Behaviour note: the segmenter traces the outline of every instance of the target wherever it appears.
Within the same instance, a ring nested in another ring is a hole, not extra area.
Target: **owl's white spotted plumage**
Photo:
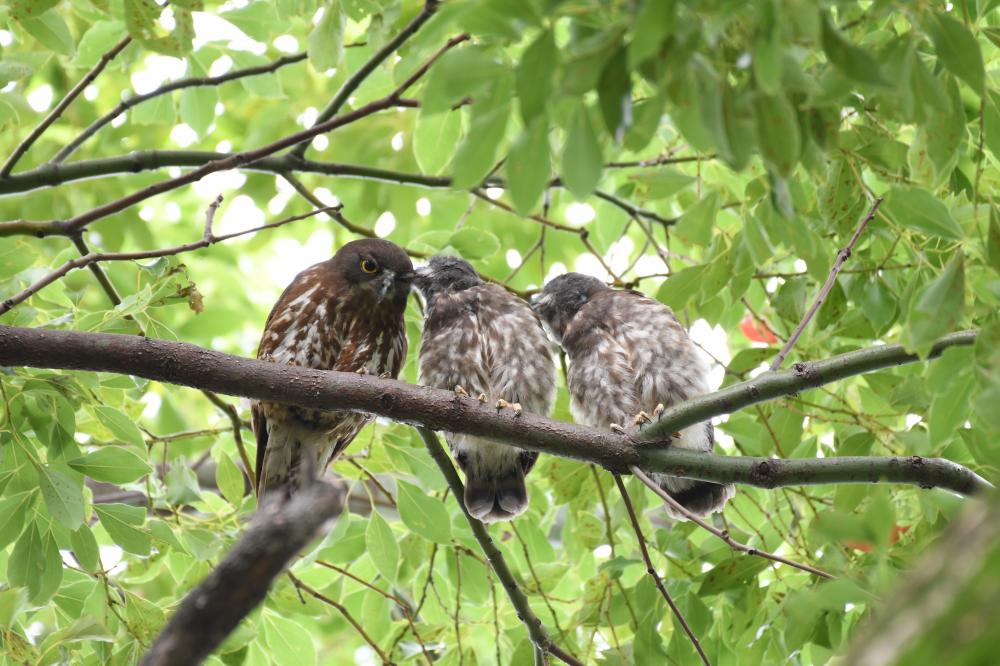
[[[425,320],[420,352],[420,382],[425,385],[449,389],[460,387],[472,397],[482,396],[490,405],[517,404],[526,411],[547,416],[553,404],[555,392],[555,367],[550,345],[538,319],[527,303],[499,286],[482,281],[466,261],[450,257],[434,257],[427,267],[418,269],[414,284],[426,302]],[[479,437],[446,432],[446,439],[456,460],[466,475],[465,503],[470,513],[483,522],[509,520],[523,512],[528,503],[524,478],[536,461],[538,454]]]
[[[331,259],[302,271],[283,292],[268,318],[258,351],[259,359],[311,368],[397,376],[406,355],[407,344],[403,316],[412,277],[412,265],[406,253],[395,244],[379,239],[366,239],[345,244]],[[252,425],[257,441],[256,471],[258,495],[281,493],[288,496],[320,474],[350,443],[371,417],[363,413],[312,410],[271,402],[253,402]]]
[[[709,391],[706,368],[696,348],[670,309],[636,291],[611,289],[595,278],[569,272],[550,281],[533,306],[566,352],[568,364],[567,381],[571,399],[571,411],[578,422],[605,430],[613,424],[631,426],[635,415],[641,412],[652,413],[658,404],[668,407]],[[704,515],[720,510],[734,494],[733,486],[656,474],[651,474],[655,481],[677,501],[695,514]],[[671,446],[710,453],[714,445],[714,430],[709,422],[689,426],[673,437]]]

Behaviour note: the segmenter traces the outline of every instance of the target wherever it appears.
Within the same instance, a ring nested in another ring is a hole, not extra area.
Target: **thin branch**
[[[342,510],[343,494],[331,485],[318,482],[304,489],[288,502],[265,505],[257,512],[250,527],[208,576],[195,589],[188,593],[141,662],[143,666],[185,666],[200,662],[215,650],[246,616],[264,599],[273,580],[300,550],[309,544],[326,523]]]
[[[689,511],[667,493],[654,481],[639,468],[633,466],[630,471],[675,511],[711,533],[721,539],[735,551],[743,552],[749,555],[756,555],[772,561],[788,565],[824,578],[833,579],[832,575],[817,568],[788,559],[750,546],[736,541],[728,532],[716,528]]]
[[[206,235],[197,241],[168,248],[131,252],[108,253],[98,252],[89,252],[81,257],[70,260],[41,278],[23,290],[0,303],[0,317],[16,306],[75,269],[90,266],[92,271],[99,262],[112,261],[132,261],[176,255],[204,248],[217,243],[248,234],[285,225],[295,221],[302,220],[333,209],[328,207],[316,210],[297,216],[293,216],[255,228],[218,236],[212,235],[210,227],[206,228]],[[107,283],[105,290],[111,297],[114,292],[113,287],[102,272],[96,276],[103,285]],[[75,236],[74,240],[82,252],[87,249],[82,240]],[[116,294],[111,299],[117,306],[121,301]]]
[[[62,163],[90,138],[120,115],[129,109],[151,99],[185,88],[208,86],[219,86],[224,83],[257,75],[272,73],[283,67],[305,60],[308,55],[304,52],[279,58],[267,64],[233,70],[221,75],[212,77],[193,77],[181,79],[164,84],[147,93],[132,96],[122,101],[113,109],[93,122],[76,137],[56,153],[50,162],[54,164]]]
[[[863,217],[847,245],[839,251],[835,262],[825,282],[813,303],[791,335],[779,351],[770,364],[770,370],[774,371],[778,369],[787,355],[822,304],[831,290],[843,265],[850,256],[857,242],[869,223],[875,216],[883,200],[882,196],[878,197],[873,202],[867,214]]]
[[[242,435],[242,422],[235,406],[223,400],[213,392],[205,390],[203,393],[212,403],[226,415],[231,424],[231,429],[238,452],[239,456],[244,467],[244,473],[250,484],[250,488],[256,488],[255,466],[251,464]]]
[[[419,80],[442,54],[455,45],[468,39],[468,35],[463,35],[451,39],[393,91],[388,95],[352,111],[306,129],[284,137],[262,147],[232,154],[224,158],[211,161],[185,174],[159,182],[64,221],[51,221],[43,224],[50,228],[45,233],[37,222],[20,221],[36,228],[36,235],[62,234],[67,235],[79,231],[95,221],[126,209],[147,199],[195,182],[212,173],[234,169],[305,141],[383,110],[394,107],[410,87]],[[10,224],[0,224],[0,230]]]
[[[526,596],[519,586],[502,553],[496,545],[483,524],[469,514],[464,502],[464,486],[448,456],[441,446],[435,433],[425,428],[418,428],[419,433],[424,441],[427,449],[442,472],[474,535],[522,621],[525,625],[533,644],[542,652],[554,655],[565,663],[575,666],[582,666],[581,662],[561,649],[551,640],[538,617],[533,612]]]
[[[711,662],[707,656],[699,640],[689,625],[664,585],[651,560],[640,524],[627,490],[620,476],[615,473],[614,478],[621,495],[637,538],[641,554],[647,568],[647,572],[651,578],[691,641],[705,666],[711,666]]]
[[[344,82],[332,100],[318,115],[316,122],[321,123],[335,116],[357,88],[366,80],[377,67],[396,51],[426,23],[434,14],[441,0],[425,0],[424,6],[413,19],[379,50],[374,54]],[[294,148],[290,153],[302,158],[309,146],[309,142],[303,142]]]
[[[714,154],[704,155],[700,155],[673,157],[669,155],[665,155],[648,160],[626,161],[608,162],[604,168],[626,168],[647,167],[705,161],[717,158]]]
[[[750,381],[695,398],[668,409],[659,420],[633,438],[522,412],[519,416],[446,391],[353,373],[317,370],[236,357],[188,344],[127,335],[0,326],[0,365],[116,372],[233,395],[313,409],[360,411],[432,429],[485,437],[522,448],[600,464],[611,471],[625,472],[634,464],[650,471],[715,482],[748,484],[766,488],[805,484],[890,482],[944,488],[967,496],[993,487],[968,468],[946,460],[920,457],[846,457],[775,460],[768,458],[708,455],[663,446],[663,437],[693,424],[767,400],[796,393],[840,379],[920,360],[897,345],[885,345],[842,354],[823,361],[796,364],[792,370],[762,375]],[[978,332],[966,331],[945,336],[934,345],[930,357],[939,356],[947,347],[972,345]]]
[[[98,61],[91,69],[63,98],[16,148],[0,169],[0,179],[6,178],[19,160],[29,149],[62,114],[68,107],[91,82],[95,80],[106,67],[131,41],[131,36],[126,36],[100,57]]]

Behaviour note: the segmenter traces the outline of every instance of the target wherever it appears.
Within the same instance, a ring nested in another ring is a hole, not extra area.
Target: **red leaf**
[[[742,332],[747,339],[753,342],[759,342],[769,344],[777,343],[777,338],[767,325],[762,322],[758,322],[751,314],[746,314],[741,320],[739,325]]]

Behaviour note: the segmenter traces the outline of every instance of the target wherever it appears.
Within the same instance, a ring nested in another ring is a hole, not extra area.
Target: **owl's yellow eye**
[[[369,274],[376,273],[378,269],[378,266],[376,262],[367,258],[363,258],[360,265],[363,272]]]

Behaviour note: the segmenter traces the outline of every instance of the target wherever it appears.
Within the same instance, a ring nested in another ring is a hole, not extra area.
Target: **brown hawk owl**
[[[550,280],[532,306],[565,350],[569,364],[567,379],[571,400],[571,410],[576,420],[590,426],[606,428],[613,424],[626,424],[642,412],[656,413],[658,405],[669,406],[708,392],[707,371],[695,347],[670,309],[664,305],[637,292],[611,289],[598,279],[577,273],[568,273]],[[702,516],[718,511],[734,493],[734,486],[656,474],[651,474],[659,485],[689,511]],[[672,446],[709,453],[713,450],[714,432],[710,421],[688,427],[673,437]]]
[[[414,285],[423,296],[426,304],[424,326],[419,357],[421,384],[467,392],[500,408],[523,409],[546,416],[553,405],[555,389],[555,368],[550,345],[538,319],[528,304],[498,285],[484,282],[467,262],[457,258],[440,256],[431,259],[428,266],[417,269]],[[446,432],[446,439],[456,460],[466,476],[465,503],[470,514],[485,523],[512,519],[524,511],[528,502],[524,478],[536,461],[539,454],[478,437]]]
[[[365,239],[347,243],[330,259],[302,271],[283,292],[268,317],[258,352],[259,359],[317,369],[356,372],[397,377],[406,355],[407,343],[403,316],[413,276],[411,260],[401,248],[387,240]],[[259,497],[281,490],[287,497],[316,478],[350,443],[372,416],[355,412],[319,411],[269,402],[252,403],[252,427],[257,440],[256,473]]]

